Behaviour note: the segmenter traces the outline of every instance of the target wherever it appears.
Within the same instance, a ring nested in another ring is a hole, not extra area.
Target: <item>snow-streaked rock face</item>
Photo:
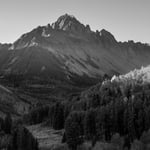
[[[66,76],[66,78],[70,78],[71,75],[86,76],[94,78],[97,78],[101,75],[107,74],[111,75],[118,74],[124,74],[136,68],[140,68],[142,66],[146,66],[150,64],[150,48],[149,44],[135,43],[132,41],[122,43],[116,41],[115,37],[109,32],[105,30],[97,31],[95,32],[91,30],[89,25],[85,25],[81,23],[73,16],[66,14],[60,17],[59,17],[57,21],[51,25],[49,24],[45,26],[40,26],[27,33],[23,35],[11,45],[7,48],[0,45],[0,73],[34,74],[36,75],[43,74],[48,76],[58,74],[62,76]],[[116,80],[117,77],[115,77],[111,80]]]

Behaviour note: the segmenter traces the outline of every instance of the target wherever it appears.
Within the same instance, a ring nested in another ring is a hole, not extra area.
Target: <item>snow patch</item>
[[[41,36],[44,37],[50,37],[51,35],[52,34],[47,34],[45,29],[44,28]]]
[[[34,46],[38,46],[39,45],[36,41],[36,37],[33,37],[29,45],[29,47]]]
[[[15,47],[14,44],[10,47],[9,48],[8,50],[14,50]]]
[[[111,78],[111,82],[115,81],[117,78],[117,76],[115,75]]]

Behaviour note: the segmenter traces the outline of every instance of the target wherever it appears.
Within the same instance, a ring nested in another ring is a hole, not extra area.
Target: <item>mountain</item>
[[[91,30],[89,25],[85,25],[81,23],[73,16],[66,14],[58,18],[58,19],[55,23],[49,24],[45,26],[40,26],[34,29],[30,32],[24,34],[18,39],[14,43],[10,44],[0,45],[0,74],[2,75],[13,74],[29,76],[38,76],[46,78],[56,78],[61,80],[76,81],[81,79],[81,81],[87,79],[89,83],[89,79],[98,79],[105,74],[107,74],[111,76],[115,74],[123,74],[128,72],[133,69],[150,64],[150,47],[148,44],[136,43],[132,41],[124,42],[118,42],[112,34],[104,29],[100,31],[95,32]]]

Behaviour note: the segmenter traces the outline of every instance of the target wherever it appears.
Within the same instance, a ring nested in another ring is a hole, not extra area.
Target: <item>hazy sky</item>
[[[132,40],[150,43],[150,0],[0,0],[0,43],[9,42],[14,42],[18,38],[24,33],[28,32],[39,25],[45,25],[56,21],[58,17],[66,13],[73,15],[84,24],[89,24],[92,30],[96,30],[96,29],[100,30],[104,28],[109,31],[115,36],[117,40],[122,41]]]

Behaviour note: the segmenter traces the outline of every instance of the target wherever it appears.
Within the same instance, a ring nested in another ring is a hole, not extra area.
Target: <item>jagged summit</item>
[[[111,33],[104,29],[103,28],[100,32],[100,36],[105,38],[105,40],[108,40],[113,43],[117,41],[116,40],[115,38]]]
[[[58,18],[57,21],[63,20],[67,19],[77,21],[76,17],[72,15],[70,15],[66,13],[66,14],[63,15]],[[78,22],[79,22],[79,21],[78,20]]]
[[[84,32],[88,31],[87,32],[91,31],[90,27],[91,26],[87,25],[86,26],[81,23],[72,15],[65,14],[65,15],[60,16],[55,23],[52,24],[52,28],[54,29],[58,29],[66,31],[79,32],[79,33]]]
[[[55,23],[52,24],[52,27],[55,29],[64,29],[65,31],[65,26],[71,26],[73,24],[80,25],[81,24],[75,17],[71,15],[66,14],[61,16],[60,16]]]

